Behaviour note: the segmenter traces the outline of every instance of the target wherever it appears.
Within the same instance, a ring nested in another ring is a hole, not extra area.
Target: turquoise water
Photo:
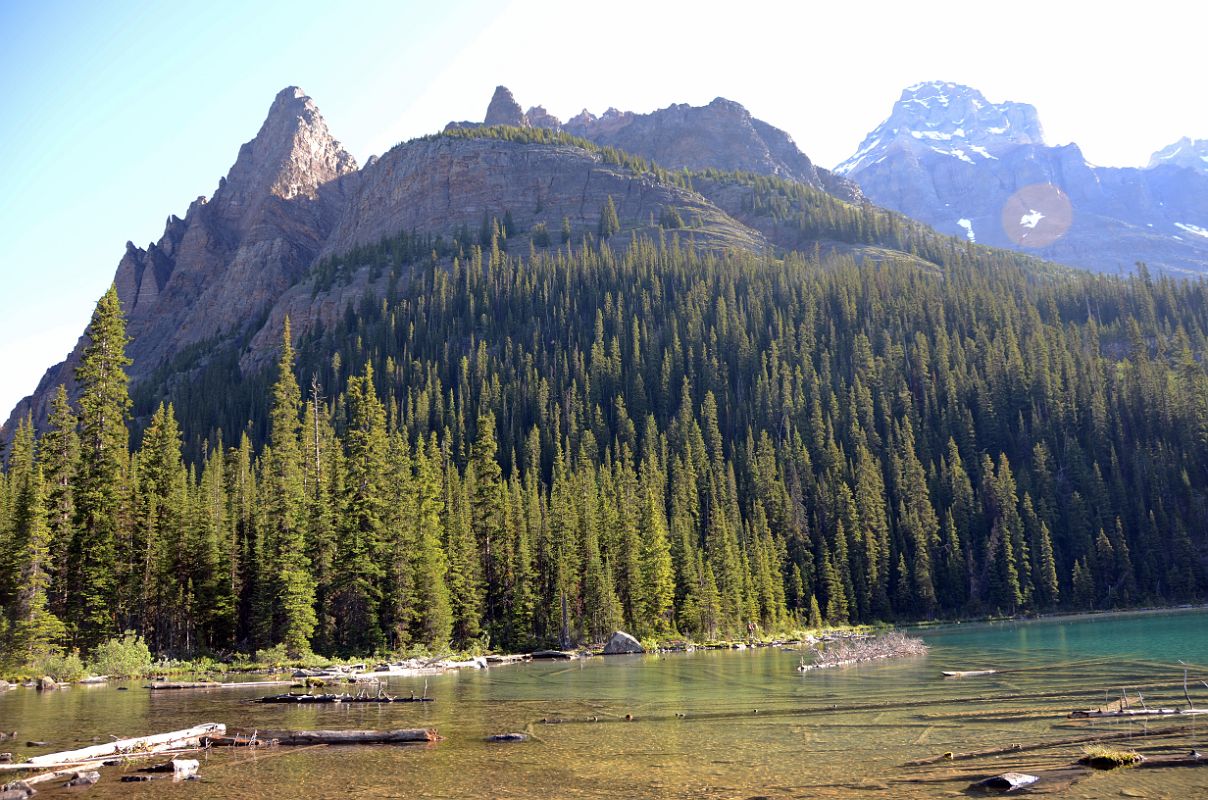
[[[1170,722],[1068,720],[1068,712],[1141,691],[1150,705],[1183,704],[1181,659],[1194,677],[1208,679],[1208,612],[1187,612],[959,626],[921,632],[933,648],[927,656],[799,674],[799,652],[770,648],[532,663],[429,677],[426,690],[436,703],[383,706],[283,707],[250,703],[267,692],[250,689],[150,692],[140,686],[82,687],[44,694],[21,688],[0,697],[0,730],[18,730],[14,752],[18,757],[79,746],[96,737],[139,735],[213,721],[246,728],[336,729],[434,727],[446,738],[435,745],[265,750],[258,753],[215,751],[203,759],[201,783],[119,784],[115,768],[87,795],[99,798],[554,797],[939,797],[961,793],[970,780],[1011,769],[1038,771],[1067,764],[1082,754],[1076,746],[918,768],[902,766],[911,759],[1062,738],[1168,727]],[[1208,797],[1207,768],[1096,774],[1060,792],[1062,797]],[[1180,719],[1178,736],[1131,742],[1145,752],[1208,747],[1208,717]],[[1000,673],[979,678],[943,679],[941,669],[994,669]],[[509,731],[529,732],[531,740],[517,744],[489,743],[486,735]],[[425,679],[391,679],[390,692],[424,691]],[[1196,683],[1192,696],[1208,708],[1208,688]],[[45,747],[25,748],[30,739],[48,741]]]

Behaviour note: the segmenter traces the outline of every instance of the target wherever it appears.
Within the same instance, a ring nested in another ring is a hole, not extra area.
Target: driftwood
[[[1092,744],[1103,741],[1165,736],[1185,732],[1183,727],[1167,727],[1145,731],[1106,733],[1023,744],[1014,744],[1002,747],[962,753],[947,753],[940,755],[906,762],[906,767],[924,766],[951,761],[959,761],[1000,756],[1012,753],[1078,745]]]
[[[1144,769],[1178,767],[1196,767],[1208,765],[1208,758],[1195,751],[1191,751],[1190,753],[1182,756],[1152,756],[1132,767],[1136,769]]]
[[[279,681],[259,681],[226,683],[213,681],[187,682],[155,682],[144,687],[151,690],[171,690],[235,688],[258,688],[274,686],[288,686],[293,685],[293,681],[287,680]]]
[[[257,730],[250,735],[259,740],[273,742],[280,745],[306,745],[325,744],[334,745],[432,742],[439,741],[441,737],[433,729],[402,729],[389,731],[355,730],[333,731],[329,730],[299,731],[277,730]],[[246,744],[249,739],[248,732],[241,732],[232,737],[211,737],[211,743],[217,745],[235,745]]]
[[[71,751],[36,756],[19,765],[7,765],[26,769],[80,764],[105,758],[154,753],[183,746],[197,746],[203,738],[224,735],[226,726],[219,723],[205,723],[191,728],[159,734],[119,740]]]
[[[384,694],[372,695],[332,694],[294,694],[290,693],[259,698],[256,702],[271,704],[330,704],[353,703],[401,703],[434,702],[433,698],[412,696],[408,697],[396,697]]]
[[[998,670],[991,669],[985,670],[944,671],[941,673],[943,677],[962,678],[983,676],[997,674]]]
[[[531,654],[532,660],[572,660],[576,658],[575,654],[571,652],[559,650],[540,650]]]
[[[1069,713],[1069,718],[1121,718],[1159,716],[1191,716],[1203,714],[1208,714],[1208,709],[1154,708],[1139,709],[1131,708],[1117,708],[1119,709],[1100,710],[1096,709],[1086,710],[1076,710]]]

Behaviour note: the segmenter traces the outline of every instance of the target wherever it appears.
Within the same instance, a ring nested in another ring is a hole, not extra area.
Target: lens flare
[[[1057,186],[1047,183],[1038,183],[1022,187],[1007,200],[1002,210],[1001,221],[1006,236],[1016,245],[1033,249],[1046,247],[1053,244],[1068,232],[1073,220],[1072,205],[1067,195]]]

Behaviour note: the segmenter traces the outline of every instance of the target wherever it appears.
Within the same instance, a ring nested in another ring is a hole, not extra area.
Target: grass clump
[[[1105,770],[1134,766],[1144,760],[1143,756],[1132,750],[1111,747],[1099,744],[1094,744],[1083,747],[1083,757],[1079,759],[1079,763],[1096,769]]]

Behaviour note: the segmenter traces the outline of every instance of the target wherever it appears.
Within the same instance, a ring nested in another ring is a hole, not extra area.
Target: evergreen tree
[[[609,195],[601,211],[598,227],[598,235],[601,240],[607,240],[621,229],[615,205],[612,196]]]
[[[130,404],[125,367],[131,363],[124,352],[128,341],[122,309],[114,285],[100,299],[85,334],[88,341],[75,374],[79,387],[80,468],[78,485],[74,493],[77,531],[72,548],[72,574],[68,580],[67,618],[74,624],[74,641],[88,650],[116,631],[115,611],[118,592],[117,559],[118,520],[121,488],[128,461],[129,433],[126,425]]]
[[[40,460],[45,478],[47,518],[51,541],[46,569],[49,574],[48,601],[52,613],[61,618],[68,608],[68,582],[73,542],[76,534],[75,524],[76,514],[75,493],[78,477],[80,450],[76,414],[69,402],[65,385],[59,384],[52,402],[46,429],[39,442]]]
[[[273,387],[270,420],[270,449],[265,456],[267,474],[265,482],[266,530],[260,556],[260,568],[267,591],[265,597],[271,605],[266,609],[273,641],[283,644],[292,655],[310,653],[310,640],[317,622],[314,606],[315,587],[306,545],[306,498],[303,480],[299,414],[301,405],[301,392],[293,372],[294,356],[289,319],[285,319],[277,380]]]
[[[349,378],[345,402],[347,418],[344,492],[339,525],[341,554],[334,564],[331,603],[338,623],[335,634],[335,646],[341,651],[351,653],[375,652],[385,640],[380,626],[381,582],[385,575],[382,565],[385,541],[384,518],[386,510],[386,492],[388,448],[384,409],[376,395],[372,367],[367,367],[364,376]]]

